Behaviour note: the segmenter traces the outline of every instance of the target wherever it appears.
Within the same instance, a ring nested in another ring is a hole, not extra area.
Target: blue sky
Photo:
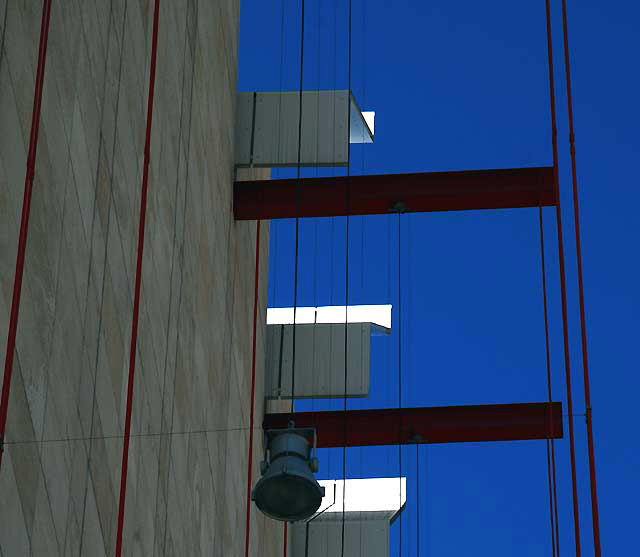
[[[537,209],[406,215],[398,216],[351,217],[349,227],[349,303],[394,303],[394,331],[390,337],[373,337],[370,398],[349,403],[349,409],[398,406],[398,340],[402,351],[402,404],[408,406],[538,401],[546,399],[545,358]],[[353,0],[351,87],[362,108],[377,111],[375,144],[352,147],[351,174],[367,174],[552,165],[544,2],[407,1]],[[640,545],[635,534],[640,486],[640,441],[636,403],[640,389],[638,334],[640,330],[640,265],[638,261],[640,181],[636,170],[640,153],[640,80],[638,76],[640,6],[630,1],[570,0],[569,9],[586,303],[603,546],[605,555],[640,555]],[[402,519],[402,555],[415,556],[419,529],[421,555],[551,556],[544,442],[424,446],[419,450],[420,494],[416,493],[416,447],[404,448],[402,474],[408,476],[408,503]],[[239,83],[240,90],[297,90],[300,84],[300,0],[242,1]],[[562,60],[560,1],[554,0],[554,39],[559,115],[560,166],[567,265],[583,555],[592,555],[584,408],[566,110]],[[304,220],[300,226],[298,305],[344,304],[345,298],[345,218]],[[347,0],[306,0],[304,89],[347,88]],[[544,210],[554,400],[565,400],[555,215],[552,208]],[[293,304],[293,221],[271,223],[269,304],[276,307]],[[349,449],[347,477],[392,476],[399,474],[398,447]],[[557,443],[562,554],[574,553],[567,436]],[[321,477],[342,477],[341,450],[321,451]],[[316,401],[299,404],[299,408],[341,408],[342,402]],[[304,169],[307,176],[344,174],[345,169]],[[392,555],[398,555],[400,523],[393,526]],[[292,169],[274,172],[274,178],[296,175]]]

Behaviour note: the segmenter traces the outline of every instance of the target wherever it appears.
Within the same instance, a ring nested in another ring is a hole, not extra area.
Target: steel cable
[[[555,90],[552,33],[550,0],[545,0],[546,14],[546,27],[548,62],[550,103],[551,137],[553,155],[554,185],[556,201],[556,215],[561,294],[566,390],[567,392],[567,400],[570,455],[574,527],[576,557],[580,557],[581,551],[578,491],[577,486],[577,475],[575,449],[575,440],[573,418],[573,410],[568,322],[565,263],[564,250],[559,180],[559,162],[557,140],[557,121],[555,99]]]
[[[568,21],[566,0],[562,0],[563,37],[564,45],[564,57],[567,97],[567,107],[569,127],[569,138],[571,161],[574,220],[578,283],[578,289],[580,320],[584,391],[589,463],[591,504],[593,531],[593,538],[595,557],[601,557],[601,547],[596,473],[594,439],[593,433],[588,354],[584,294],[580,224],[579,202],[573,109],[568,28]]]
[[[560,545],[558,515],[555,446],[554,440],[550,434],[546,444],[547,450],[547,470],[549,494],[552,547],[552,555],[559,557],[560,553]],[[545,337],[545,350],[547,393],[548,402],[552,403],[552,384],[548,319],[548,308],[546,274],[546,267],[543,214],[542,206],[539,206],[539,221],[541,264],[541,276],[543,299],[544,329]]]
[[[345,313],[344,336],[344,386],[343,409],[344,414],[343,425],[343,490],[341,536],[341,557],[344,557],[345,537],[345,518],[347,449],[347,395],[348,373],[348,317],[349,295],[349,260],[350,204],[350,181],[351,169],[350,165],[351,155],[350,130],[351,114],[351,105],[352,69],[351,65],[352,49],[352,0],[348,0],[348,21],[347,70],[348,83],[347,92],[347,176],[346,199],[345,240]]]
[[[296,350],[296,332],[298,288],[299,260],[299,227],[301,164],[302,120],[303,82],[304,58],[305,13],[305,0],[301,0],[301,21],[300,44],[300,64],[298,120],[297,174],[296,191],[295,245],[294,262],[293,324],[292,327],[292,368],[291,391],[291,412],[293,415],[294,409],[295,394]]]

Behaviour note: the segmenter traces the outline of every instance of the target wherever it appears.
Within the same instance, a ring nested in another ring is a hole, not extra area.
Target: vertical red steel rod
[[[43,0],[42,14],[37,65],[35,81],[30,136],[27,157],[22,209],[17,251],[12,300],[10,315],[0,406],[0,470],[1,468],[8,411],[10,390],[15,354],[16,341],[26,249],[37,150],[46,61],[51,7],[51,0]]]
[[[287,553],[288,529],[288,523],[286,522],[284,523],[283,532],[283,557],[287,557]]]
[[[254,288],[253,323],[252,358],[251,371],[250,412],[249,429],[249,441],[248,454],[247,477],[246,518],[245,545],[245,557],[249,556],[250,541],[251,507],[252,470],[253,448],[254,420],[254,409],[255,389],[256,367],[257,324],[259,296],[259,276],[260,254],[260,243],[261,221],[258,220],[256,230],[256,250],[255,265]]]
[[[575,236],[577,264],[581,334],[585,407],[588,447],[593,533],[594,551],[596,557],[601,557],[600,528],[596,477],[595,454],[592,421],[592,407],[591,403],[589,370],[583,280],[581,240],[576,156],[572,94],[568,29],[566,0],[562,0],[564,51],[569,129],[569,137],[571,162]]]
[[[136,269],[132,322],[132,327],[126,409],[119,498],[119,502],[115,556],[120,557],[122,553],[123,530],[126,494],[128,460],[132,409],[138,328],[144,242],[147,200],[150,154],[151,133],[156,70],[159,10],[159,0],[155,0],[153,27],[147,112],[142,184],[141,193]]]
[[[566,388],[567,392],[568,424],[569,434],[571,471],[573,506],[574,530],[576,557],[580,557],[581,553],[579,511],[575,449],[571,379],[570,356],[567,303],[565,262],[563,239],[560,190],[559,186],[557,134],[553,53],[551,19],[550,0],[545,0],[548,58],[550,98],[550,109],[552,133],[553,164],[554,170],[554,185],[556,193],[556,213],[561,293]]]

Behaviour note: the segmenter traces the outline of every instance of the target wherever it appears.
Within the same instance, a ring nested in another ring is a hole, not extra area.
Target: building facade
[[[112,555],[115,551],[129,363],[154,13],[153,0],[63,1],[51,5],[36,163],[0,480],[0,555]],[[251,392],[256,222],[234,222],[232,209],[239,0],[175,0],[159,2],[157,57],[138,335],[123,532],[123,555],[243,555],[245,550],[249,427]],[[5,360],[28,154],[44,1],[0,1],[0,352]],[[259,246],[256,392],[262,394],[269,226],[263,222]],[[282,555],[283,526],[260,515],[252,505],[249,555]],[[260,455],[263,396],[255,396],[254,455]],[[258,476],[259,456],[253,458],[253,478]]]

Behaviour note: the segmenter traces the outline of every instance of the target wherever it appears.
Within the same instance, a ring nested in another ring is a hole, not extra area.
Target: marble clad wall
[[[39,555],[112,555],[115,545],[147,99],[153,6],[152,0],[56,0],[52,7],[39,143],[4,457],[0,474],[0,556]],[[232,221],[233,152],[239,0],[161,0],[158,55],[141,304],[124,533],[125,555],[244,555],[244,545],[256,223]],[[0,356],[4,362],[31,116],[41,14],[41,0],[0,0]],[[260,461],[268,239],[268,223],[262,223],[261,258],[254,478]],[[282,527],[252,509],[252,555],[268,557],[282,554]]]

